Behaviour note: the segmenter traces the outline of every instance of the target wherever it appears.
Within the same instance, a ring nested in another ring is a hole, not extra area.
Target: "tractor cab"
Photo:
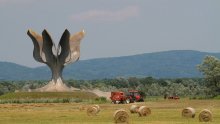
[[[128,93],[129,91],[129,95],[128,95],[130,98],[131,102],[143,102],[144,101],[143,96],[141,96],[140,92],[136,90],[129,90]]]

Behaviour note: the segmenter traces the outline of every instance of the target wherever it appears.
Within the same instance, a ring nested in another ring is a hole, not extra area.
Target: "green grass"
[[[0,104],[13,103],[20,103],[18,104],[25,103],[62,103],[77,102],[75,103],[86,101],[94,101],[99,97],[95,94],[90,92],[76,91],[74,92],[24,92],[10,93],[0,96]]]
[[[177,101],[175,100],[148,101],[144,103],[135,103],[140,105],[144,105],[150,108],[152,112],[152,114],[146,117],[140,117],[136,114],[130,114],[129,112],[129,108],[132,104],[112,104],[108,103],[104,104],[100,104],[101,111],[97,116],[91,117],[86,115],[86,110],[80,111],[78,106],[89,106],[92,104],[66,103],[55,103],[21,104],[0,104],[0,123],[5,124],[104,124],[113,124],[113,113],[118,109],[123,108],[128,112],[130,117],[129,120],[130,124],[146,124],[144,123],[151,124],[202,124],[199,122],[198,115],[202,109],[207,108],[211,110],[213,114],[213,121],[209,124],[220,124],[220,100],[196,100],[182,99]],[[181,112],[183,108],[187,107],[190,106],[196,109],[196,117],[188,119],[181,116]]]
[[[219,95],[214,98],[215,99],[216,99],[220,100],[220,95]]]
[[[72,98],[89,99],[93,99],[97,98],[97,95],[93,93],[89,92],[77,91],[73,92],[24,92],[10,93],[0,96],[0,100],[11,99],[34,99],[51,98]]]

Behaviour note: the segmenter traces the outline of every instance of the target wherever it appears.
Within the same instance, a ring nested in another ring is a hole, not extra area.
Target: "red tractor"
[[[109,98],[113,101],[111,102],[115,104],[124,103],[129,103],[138,102],[142,102],[144,101],[143,96],[141,96],[139,91],[135,90],[130,90],[127,95],[123,92],[111,92],[111,97]]]

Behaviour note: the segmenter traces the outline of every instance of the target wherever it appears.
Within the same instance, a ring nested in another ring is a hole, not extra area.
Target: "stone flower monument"
[[[46,85],[41,88],[36,89],[33,91],[48,92],[61,92],[72,91],[72,89],[68,87],[63,83],[62,78],[62,72],[65,66],[66,65],[75,62],[79,59],[80,55],[80,43],[83,38],[85,34],[84,30],[80,31],[75,34],[71,35],[67,29],[66,29],[61,37],[58,47],[56,47],[50,35],[47,31],[48,30],[43,30],[42,35],[38,34],[32,30],[28,30],[27,34],[28,34],[31,39],[32,39],[34,46],[33,56],[36,61],[46,64],[50,69],[52,73],[52,77],[50,82]]]

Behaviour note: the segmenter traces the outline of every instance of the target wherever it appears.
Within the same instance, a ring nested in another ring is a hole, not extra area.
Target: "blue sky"
[[[57,44],[63,32],[67,28],[72,34],[85,28],[86,35],[81,44],[81,60],[96,58],[121,56],[152,52],[172,50],[196,50],[210,52],[220,52],[220,0],[132,0],[50,0],[0,0],[0,44],[0,61],[5,61],[14,62],[23,65],[34,67],[41,65],[32,58],[33,46],[32,42],[26,33],[28,29],[32,29],[39,33],[41,33],[43,29],[47,29],[50,33],[55,43]]]

